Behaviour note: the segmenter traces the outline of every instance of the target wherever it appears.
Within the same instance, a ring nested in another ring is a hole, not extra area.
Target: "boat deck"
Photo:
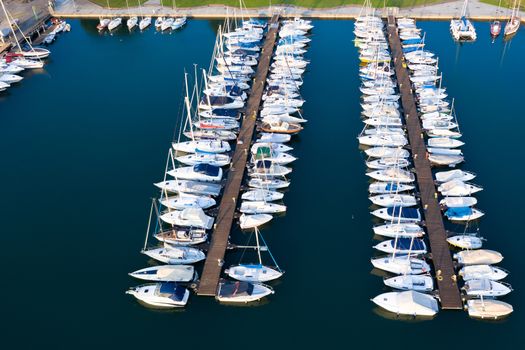
[[[236,148],[232,158],[232,162],[225,187],[223,196],[221,200],[216,221],[203,271],[197,290],[197,294],[203,296],[215,296],[220,277],[225,251],[228,246],[228,241],[234,217],[240,190],[246,167],[255,128],[257,115],[261,104],[266,78],[268,73],[272,54],[276,41],[279,24],[279,15],[274,15],[269,22],[268,29],[261,53],[255,77],[247,103],[241,128],[238,136]]]
[[[401,96],[401,103],[414,163],[421,204],[424,209],[423,213],[429,241],[432,259],[435,270],[441,305],[442,309],[462,309],[463,307],[459,289],[456,280],[456,276],[449,246],[446,240],[447,237],[437,197],[437,191],[431,170],[431,165],[427,157],[427,150],[420,120],[418,114],[414,95],[409,77],[409,73],[405,63],[395,18],[389,15],[387,32],[389,44],[394,62],[396,76]]]

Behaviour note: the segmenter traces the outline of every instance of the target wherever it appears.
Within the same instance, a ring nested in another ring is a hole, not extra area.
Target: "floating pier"
[[[431,169],[431,165],[427,157],[427,151],[410,79],[408,69],[405,63],[400,39],[398,33],[395,16],[388,16],[387,31],[389,44],[394,63],[398,85],[401,95],[401,102],[410,145],[414,163],[421,204],[424,209],[423,214],[428,237],[438,286],[440,303],[443,309],[462,309],[463,305],[458,287],[453,263],[448,243],[442,215],[438,202],[438,196]]]
[[[271,59],[276,41],[279,24],[279,15],[274,15],[269,22],[268,29],[260,57],[256,73],[246,107],[236,146],[224,191],[220,204],[218,213],[202,275],[197,290],[197,294],[203,296],[215,296],[221,273],[225,251],[228,247],[228,241],[237,205],[241,184],[243,180],[255,128],[257,115],[261,104],[265,83],[269,69]]]

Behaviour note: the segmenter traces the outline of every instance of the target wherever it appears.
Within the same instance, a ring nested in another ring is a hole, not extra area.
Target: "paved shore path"
[[[55,0],[53,14],[60,17],[79,18],[91,18],[121,16],[126,17],[130,15],[143,16],[184,16],[196,18],[223,18],[234,13],[238,8],[216,5],[187,8],[172,8],[160,6],[158,0],[147,1],[141,8],[130,8],[129,13],[126,8],[114,9],[106,9],[87,0]],[[243,15],[253,17],[270,17],[274,13],[279,13],[283,17],[296,17],[334,19],[349,19],[357,17],[361,9],[362,5],[346,6],[331,8],[320,8],[310,9],[292,6],[278,5],[271,8],[249,8],[243,11]],[[398,9],[397,16],[406,16],[421,19],[447,20],[459,16],[464,2],[460,0],[437,4]],[[493,19],[497,16],[501,19],[506,19],[508,15],[507,9],[498,10],[497,6],[482,3],[477,0],[471,0],[469,6],[470,18],[477,20],[488,20]],[[521,12],[522,21],[525,21],[525,12]],[[378,8],[378,14],[382,14],[382,10]]]

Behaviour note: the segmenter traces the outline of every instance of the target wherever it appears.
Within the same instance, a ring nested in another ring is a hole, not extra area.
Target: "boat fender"
[[[198,285],[196,284],[198,283],[193,282],[195,283],[191,283],[189,286],[191,289],[196,290]]]

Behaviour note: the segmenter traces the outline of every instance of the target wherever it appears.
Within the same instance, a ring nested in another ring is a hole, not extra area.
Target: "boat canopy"
[[[187,290],[183,287],[174,282],[166,282],[160,284],[159,292],[159,296],[167,297],[175,301],[182,301]]]
[[[390,216],[394,217],[398,217],[400,216],[404,218],[418,219],[420,218],[420,214],[418,209],[414,208],[398,207],[389,207],[391,208],[387,208],[387,212]]]
[[[254,285],[250,283],[238,281],[234,282],[228,282],[223,282],[220,288],[219,295],[223,297],[243,296],[247,296],[252,295],[253,289],[254,289]]]
[[[256,157],[258,159],[266,158],[270,158],[272,153],[270,147],[263,146],[257,148]]]
[[[256,168],[263,169],[261,168],[268,169],[272,167],[272,161],[268,160],[258,160],[256,163]],[[258,149],[259,150],[261,147],[258,148]]]
[[[195,172],[209,176],[215,177],[219,175],[220,169],[218,166],[216,166],[204,163],[200,163],[202,164],[196,164],[193,169]]]
[[[227,109],[219,108],[213,110],[213,114],[214,116],[225,117],[237,117],[239,113],[240,112],[236,109]]]
[[[473,211],[472,208],[468,207],[453,207],[448,209],[447,210],[445,214],[445,215],[449,217],[460,217],[472,215]]]
[[[416,239],[413,240],[409,238],[398,238],[397,241],[397,245],[396,249],[405,250],[410,250],[408,249],[417,250],[424,250],[427,248],[422,240]],[[394,245],[396,240],[392,240],[391,242],[392,248]]]

